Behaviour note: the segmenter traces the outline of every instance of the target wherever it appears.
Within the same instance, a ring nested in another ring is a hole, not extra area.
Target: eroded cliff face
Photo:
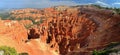
[[[115,14],[111,11],[102,9],[98,9],[94,7],[90,6],[78,6],[74,7],[58,6],[59,7],[47,8],[46,8],[42,10],[30,9],[16,10],[11,13],[12,15],[12,17],[16,17],[16,18],[20,17],[23,19],[18,22],[15,18],[16,21],[4,20],[0,20],[0,36],[4,36],[2,37],[0,37],[0,39],[5,43],[10,43],[10,44],[7,45],[9,46],[15,47],[19,52],[28,52],[29,54],[30,55],[91,55],[92,51],[96,49],[96,50],[105,49],[103,48],[111,42],[120,42],[120,33],[119,35],[120,29],[120,15]],[[32,20],[24,20],[24,17],[28,17],[27,18],[32,14],[33,15],[35,22],[37,21],[38,22],[42,19],[43,22],[41,23],[31,23],[34,21]],[[33,26],[27,29],[24,26],[29,24],[33,24],[31,25]],[[27,12],[27,14],[25,15],[23,14]],[[8,44],[0,44],[2,45],[6,45]],[[40,15],[35,15],[36,13]],[[11,40],[12,41],[7,41],[9,40]],[[5,37],[7,38],[2,38]],[[5,41],[2,40],[7,40]]]
[[[119,36],[119,24],[120,16],[110,11],[102,9],[98,9],[89,7],[78,7],[68,8],[62,9],[65,7],[57,7],[53,12],[54,12],[52,17],[48,18],[45,22],[40,25],[45,25],[41,27],[40,31],[41,30],[46,30],[48,31],[43,31],[44,35],[42,34],[39,35],[44,36],[46,37],[43,37],[46,43],[50,45],[50,47],[54,49],[62,55],[75,55],[73,54],[82,55],[90,55],[93,50],[98,50],[102,49],[111,42],[119,42],[120,37]],[[49,9],[50,11],[50,8]]]
[[[42,42],[39,38],[35,39],[30,39],[29,41],[29,37],[28,39],[29,35],[27,29],[25,28],[23,24],[18,22],[19,21],[5,20],[0,20],[0,46],[6,46],[13,47],[18,51],[16,52],[22,53],[20,52],[25,52],[29,54],[30,55],[42,55],[40,54],[45,55],[57,55],[59,54],[53,51],[55,50],[50,49],[46,43]],[[29,29],[33,31],[31,32],[35,32],[33,30],[35,29]],[[31,35],[34,36],[35,36],[35,34]]]
[[[50,43],[51,44],[51,48],[54,47],[56,47],[56,45],[59,46],[60,53],[63,55],[67,54],[69,52],[73,51],[77,49],[81,49],[80,48],[85,46],[85,44],[86,46],[88,41],[86,40],[90,34],[92,34],[96,27],[95,23],[92,21],[86,18],[85,15],[77,16],[77,13],[76,13],[69,15],[66,13],[61,14],[66,16],[62,17],[61,17],[51,20],[53,21],[48,22],[48,26],[49,24],[48,28],[49,32],[48,30],[48,36],[47,43]]]

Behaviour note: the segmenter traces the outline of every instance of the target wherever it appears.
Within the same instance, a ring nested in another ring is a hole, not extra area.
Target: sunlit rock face
[[[49,48],[47,44],[41,41],[38,37],[36,33],[37,33],[36,30],[38,29],[30,29],[30,34],[28,34],[28,32],[26,28],[25,28],[23,24],[21,24],[17,21],[5,20],[0,20],[0,46],[5,46],[14,47],[17,51],[18,53],[25,52],[29,54],[30,55],[42,55],[40,54],[45,55],[58,55],[58,53],[57,53],[53,50]],[[29,41],[29,38],[28,37],[31,37]],[[28,35],[32,35],[32,38],[31,36]]]
[[[0,35],[1,35],[5,36],[3,35],[11,37],[15,40],[20,41],[25,41],[27,38],[27,31],[23,25],[19,24],[19,22],[18,21],[4,20],[0,20]]]

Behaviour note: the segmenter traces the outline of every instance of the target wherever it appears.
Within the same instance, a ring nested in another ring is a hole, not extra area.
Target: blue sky
[[[0,0],[0,8],[43,8],[52,6],[65,5],[72,6],[70,5],[75,5],[88,4],[99,4],[103,6],[113,7],[117,7],[120,8],[120,0]]]

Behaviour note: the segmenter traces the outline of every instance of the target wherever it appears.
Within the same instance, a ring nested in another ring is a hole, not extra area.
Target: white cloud
[[[105,6],[109,6],[109,4],[102,2],[98,0],[98,1],[95,2],[95,4],[99,4]]]
[[[120,7],[120,2],[116,2],[111,5],[114,7],[118,7],[116,6]]]
[[[54,6],[63,5],[69,5],[67,6],[73,5],[77,5],[79,4],[75,2],[70,0],[71,1],[66,0],[62,1],[64,0],[59,1],[45,0],[1,0],[0,3],[0,8],[5,8],[3,7],[12,8],[42,8]]]
[[[56,1],[44,0],[37,0],[37,2],[35,1],[30,2],[32,1],[30,0],[29,1],[29,2],[24,3],[27,4],[23,6],[28,7],[40,7],[41,8],[53,6],[64,5],[69,5],[67,6],[74,5],[78,5],[78,4],[72,1]]]
[[[113,3],[113,6],[115,4],[120,5],[120,2],[115,2],[117,3]]]

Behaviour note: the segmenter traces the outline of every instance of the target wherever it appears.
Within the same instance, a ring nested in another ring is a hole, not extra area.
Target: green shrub
[[[28,53],[19,53],[19,55],[28,55]]]
[[[94,50],[92,55],[109,55],[109,53],[116,52],[120,51],[115,49],[110,49],[108,50],[104,50],[98,51]]]
[[[18,55],[16,50],[13,48],[5,46],[1,46],[0,49],[0,51],[4,51],[4,53],[2,54],[7,55]]]
[[[120,51],[119,49],[111,49],[114,48],[116,46],[120,45],[120,43],[118,42],[112,42],[103,50],[96,51],[95,49],[92,54],[93,55],[109,55],[109,53],[116,52]]]
[[[0,54],[6,55],[28,55],[28,53],[20,53],[18,54],[17,51],[13,48],[6,46],[1,46],[0,49]]]

